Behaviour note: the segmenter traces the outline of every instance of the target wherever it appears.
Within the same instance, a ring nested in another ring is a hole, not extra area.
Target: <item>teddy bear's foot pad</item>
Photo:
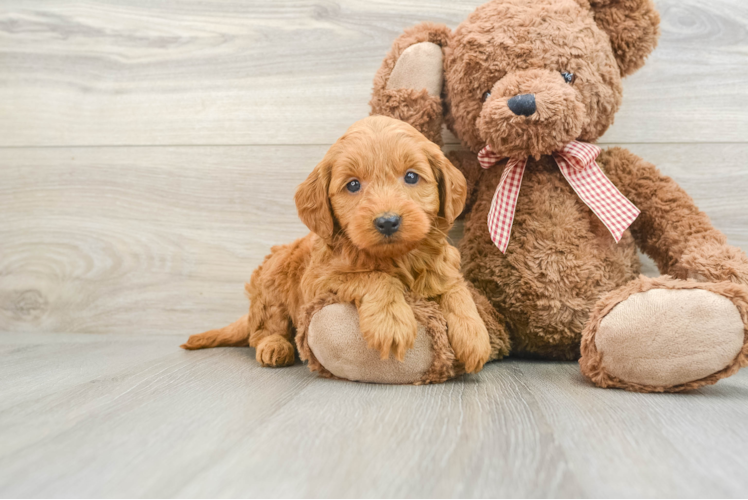
[[[353,304],[338,303],[325,306],[314,315],[308,329],[308,344],[318,361],[331,373],[337,377],[354,381],[396,384],[408,384],[418,382],[431,367],[434,357],[430,340],[423,326],[419,324],[417,336],[413,348],[407,351],[404,360],[401,362],[393,358],[381,361],[379,352],[369,348],[360,331],[357,310]]]
[[[603,370],[620,380],[645,386],[669,387],[702,379],[727,367],[740,353],[744,343],[744,325],[739,312],[735,305],[727,298],[712,292],[700,289],[653,289],[645,292],[635,293],[614,307],[602,320],[594,341],[598,352],[602,355]]]

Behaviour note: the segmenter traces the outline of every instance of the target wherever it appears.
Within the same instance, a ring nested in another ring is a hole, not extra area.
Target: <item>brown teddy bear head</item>
[[[657,42],[659,18],[651,0],[493,0],[479,7],[453,32],[442,38],[444,83],[448,126],[465,145],[476,152],[488,144],[498,154],[522,157],[550,154],[572,140],[591,142],[600,137],[612,123],[621,102],[622,90],[621,79],[641,67]]]

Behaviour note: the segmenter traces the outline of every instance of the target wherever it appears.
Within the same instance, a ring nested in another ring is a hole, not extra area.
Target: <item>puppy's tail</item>
[[[225,346],[240,347],[248,347],[249,332],[248,315],[246,315],[233,323],[220,329],[215,329],[199,334],[191,335],[186,343],[181,345],[180,347],[187,350],[194,350],[206,348]]]

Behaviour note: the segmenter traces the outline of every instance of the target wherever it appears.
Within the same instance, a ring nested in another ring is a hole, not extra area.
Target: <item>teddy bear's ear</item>
[[[443,63],[443,50],[448,44],[451,32],[447,26],[430,23],[423,23],[408,29],[396,39],[375,77],[371,102],[372,114],[384,115],[407,122],[437,144],[441,144],[441,127],[443,119],[443,108],[441,98],[444,72]]]
[[[614,54],[617,60],[622,76],[628,76],[643,66],[646,58],[656,46],[659,35],[659,28],[660,18],[652,0],[589,0],[591,5],[597,25],[609,35]]]

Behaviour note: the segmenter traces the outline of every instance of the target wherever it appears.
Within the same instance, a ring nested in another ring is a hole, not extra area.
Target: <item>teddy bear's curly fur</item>
[[[681,391],[714,382],[748,364],[746,298],[748,294],[748,259],[742,251],[727,244],[726,239],[674,181],[624,148],[607,149],[596,161],[615,186],[642,212],[618,244],[600,221],[572,190],[550,155],[570,141],[594,142],[607,130],[622,102],[622,78],[640,68],[657,43],[659,18],[651,0],[493,0],[477,8],[456,30],[427,22],[407,30],[395,42],[375,78],[371,112],[407,121],[439,145],[444,122],[468,150],[450,154],[450,159],[465,175],[468,187],[467,216],[461,248],[464,274],[506,319],[514,355],[580,361],[583,373],[597,384],[639,391]],[[504,255],[492,243],[485,221],[506,160],[484,171],[475,156],[486,144],[505,157],[529,157],[521,187],[508,249]],[[654,281],[640,276],[636,247],[653,258],[664,276]],[[537,107],[528,117],[515,114],[507,104],[510,97],[532,93]]]

